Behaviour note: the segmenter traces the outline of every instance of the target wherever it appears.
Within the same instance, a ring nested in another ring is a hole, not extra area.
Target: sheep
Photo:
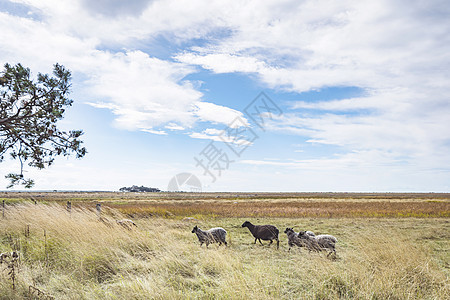
[[[333,253],[336,255],[335,245],[337,241],[337,240],[334,236],[330,235],[322,235],[312,236],[308,235],[305,231],[301,231],[298,235],[299,238],[312,245],[313,245],[312,250],[318,251],[319,250],[329,250],[327,257]]]
[[[301,247],[306,247],[309,251],[309,252],[313,251],[318,252],[321,250],[320,246],[315,238],[315,236],[309,234],[305,231],[300,231],[297,235],[297,236],[300,240]]]
[[[137,225],[132,220],[128,219],[123,219],[119,220],[116,220],[116,223],[121,226],[129,230],[131,230],[133,225],[134,226],[137,227]]]
[[[248,221],[245,221],[242,225],[242,227],[247,227],[255,238],[255,245],[257,240],[262,244],[261,239],[264,240],[270,240],[270,244],[269,245],[273,243],[273,239],[277,241],[277,249],[279,249],[279,238],[278,240],[279,231],[275,226],[271,225],[254,225]]]
[[[337,238],[331,235],[323,234],[321,235],[319,235],[315,236],[316,240],[329,240],[334,243],[337,243]]]
[[[319,235],[315,237],[315,238],[321,248],[326,249],[327,249],[330,251],[327,256],[328,256],[332,253],[334,253],[335,256],[336,254],[335,245],[337,242],[337,238],[331,235]]]
[[[293,229],[294,228],[286,228],[284,232],[285,233],[286,233],[288,238],[289,252],[292,246],[293,247],[295,245],[299,247],[303,247],[304,245],[302,241],[298,236],[298,232],[297,234]]]
[[[287,234],[288,238],[289,249],[290,251],[291,247],[295,245],[299,247],[304,247],[308,248],[309,251],[319,251],[319,246],[317,242],[313,239],[300,238],[298,233],[293,230],[293,228],[286,228],[285,233]],[[314,233],[310,231],[306,231],[305,234],[306,234],[310,237],[314,237]]]
[[[196,234],[200,243],[200,247],[204,243],[205,243],[207,248],[209,244],[218,242],[219,246],[223,244],[227,245],[226,238],[226,234],[227,234],[226,230],[220,227],[212,228],[206,231],[202,230],[196,226],[195,226],[191,232]]]
[[[310,240],[300,239],[297,232],[296,232],[291,228],[287,227],[284,232],[286,233],[288,237],[289,251],[293,245],[297,245],[299,247],[307,247],[309,251],[314,250],[316,251],[318,249],[318,245],[312,240]],[[315,235],[313,232],[309,231],[305,231],[305,233],[309,236],[314,237]]]
[[[314,232],[310,231],[305,231],[305,233],[311,236],[315,236]]]

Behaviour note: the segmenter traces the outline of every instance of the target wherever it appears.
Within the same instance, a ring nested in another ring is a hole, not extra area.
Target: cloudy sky
[[[61,158],[48,170],[38,171],[27,167],[25,176],[36,179],[35,189],[112,190],[135,184],[166,189],[172,177],[185,171],[198,177],[207,191],[450,191],[450,7],[447,1],[324,1],[270,0],[264,1],[98,0],[0,0],[0,63],[20,63],[30,68],[33,74],[51,72],[53,63],[59,62],[72,71],[72,97],[74,104],[60,125],[63,129],[84,129],[84,141],[89,153],[83,159]],[[0,190],[7,186],[3,174],[19,170],[18,162],[6,161],[0,164]]]

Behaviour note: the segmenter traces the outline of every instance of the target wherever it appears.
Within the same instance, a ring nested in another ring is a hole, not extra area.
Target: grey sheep
[[[314,233],[306,231],[302,231],[298,233],[297,232],[297,236],[300,240],[301,247],[305,247],[310,251],[320,252],[321,248],[318,242],[315,237]]]
[[[338,239],[331,235],[322,235],[312,236],[308,235],[305,231],[301,231],[300,233],[299,231],[298,237],[306,242],[310,243],[314,246],[310,250],[320,251],[318,250],[329,250],[327,257],[333,253],[336,255],[335,245]]]
[[[226,236],[227,233],[225,229],[219,227],[215,228],[212,228],[206,231],[202,230],[196,226],[195,226],[191,232],[196,234],[200,243],[200,247],[204,243],[205,243],[207,248],[209,244],[210,244],[218,242],[220,247],[222,243],[226,245],[227,247]]]
[[[273,239],[277,241],[277,249],[279,249],[279,238],[278,240],[279,231],[275,226],[271,225],[254,225],[248,221],[245,221],[242,225],[242,227],[247,227],[250,231],[255,239],[255,245],[257,240],[262,244],[261,240],[270,240],[270,244],[269,245],[273,243]]]
[[[297,233],[292,229],[294,228],[286,228],[284,232],[285,233],[287,234],[288,240],[289,250],[290,252],[291,247],[296,246],[300,247],[304,247],[305,246],[303,241],[298,237],[298,233]]]
[[[337,238],[331,235],[316,235],[315,238],[321,248],[326,249],[327,249],[330,251],[327,256],[328,256],[332,253],[334,253],[335,256],[336,254],[335,245],[337,242]]]

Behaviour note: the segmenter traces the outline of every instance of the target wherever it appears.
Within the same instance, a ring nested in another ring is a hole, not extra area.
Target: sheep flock
[[[311,231],[301,231],[297,233],[291,227],[287,227],[284,232],[287,236],[288,240],[289,252],[294,246],[307,248],[306,249],[310,252],[328,251],[327,258],[333,253],[336,258],[336,248],[337,238],[328,234],[316,235]],[[248,221],[245,221],[240,227],[247,227],[254,238],[254,245],[258,240],[262,246],[263,245],[262,241],[270,241],[269,246],[273,243],[274,239],[277,243],[277,249],[279,249],[280,242],[278,237],[279,231],[277,227],[273,225],[255,225]],[[225,229],[218,227],[212,228],[208,230],[203,230],[195,226],[191,232],[196,234],[201,246],[205,243],[207,248],[209,244],[216,243],[223,244],[227,247],[226,237],[227,233]]]

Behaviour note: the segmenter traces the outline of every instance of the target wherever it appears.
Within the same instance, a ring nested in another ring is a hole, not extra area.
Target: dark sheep
[[[248,221],[245,221],[242,225],[242,227],[247,227],[255,238],[255,245],[257,240],[262,244],[261,240],[269,240],[270,244],[269,245],[273,243],[273,239],[277,241],[277,249],[279,249],[279,238],[278,240],[279,231],[275,226],[271,225],[254,225]]]

